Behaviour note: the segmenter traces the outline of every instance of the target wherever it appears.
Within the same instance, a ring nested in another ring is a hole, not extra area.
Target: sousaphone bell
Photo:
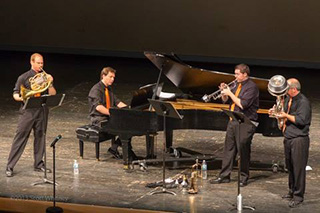
[[[279,118],[279,116],[284,110],[284,96],[287,94],[289,86],[286,79],[282,76],[280,75],[275,75],[269,80],[268,87],[268,92],[272,95],[276,97],[276,103],[273,107],[271,111],[270,117],[276,118],[278,122],[278,125],[279,129],[282,129],[284,123],[284,119],[283,118]]]

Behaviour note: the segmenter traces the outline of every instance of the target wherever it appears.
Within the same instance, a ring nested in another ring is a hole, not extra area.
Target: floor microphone
[[[51,147],[52,147],[56,144],[55,143],[59,141],[62,137],[61,135],[58,135],[53,141],[50,146]]]

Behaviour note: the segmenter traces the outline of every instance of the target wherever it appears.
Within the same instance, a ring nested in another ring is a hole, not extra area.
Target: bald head
[[[301,90],[301,86],[300,82],[296,79],[295,78],[291,78],[287,80],[289,87],[290,88],[294,88],[298,90],[299,92]]]
[[[301,87],[300,83],[297,79],[293,78],[291,78],[287,80],[287,82],[289,86],[288,93],[287,93],[290,97],[294,97],[300,93]]]
[[[33,53],[30,58],[30,62],[34,62],[37,57],[42,58],[44,57],[40,54],[38,53]]]
[[[30,60],[31,67],[34,71],[38,73],[39,72],[42,70],[44,63],[44,61],[42,55],[38,53],[35,53],[31,55]]]

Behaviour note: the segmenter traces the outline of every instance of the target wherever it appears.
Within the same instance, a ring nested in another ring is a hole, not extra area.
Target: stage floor
[[[63,138],[56,144],[56,180],[59,184],[56,188],[56,200],[60,202],[148,210],[175,212],[225,212],[233,208],[237,197],[237,169],[232,174],[232,180],[230,184],[211,185],[208,180],[198,180],[199,193],[194,195],[187,194],[180,188],[169,189],[175,192],[176,196],[165,194],[149,195],[154,189],[146,187],[146,184],[162,180],[162,169],[161,164],[151,165],[143,172],[138,166],[131,170],[124,170],[122,161],[114,159],[107,152],[109,142],[101,143],[100,162],[95,159],[94,143],[85,143],[84,150],[84,159],[79,159],[79,147],[75,132],[76,127],[89,123],[88,117],[87,93],[95,81],[80,81],[62,91],[67,94],[64,104],[59,108],[52,109],[50,113],[47,136],[47,165],[52,169],[52,150],[49,146],[51,142],[57,135],[61,134]],[[287,174],[283,172],[273,173],[271,169],[263,171],[260,163],[284,162],[282,137],[265,137],[259,134],[254,135],[252,147],[252,161],[256,162],[256,169],[251,170],[248,186],[241,188],[241,193],[243,197],[243,204],[256,207],[256,212],[320,212],[320,147],[319,138],[320,116],[320,100],[316,94],[311,98],[313,110],[313,116],[310,134],[311,138],[309,165],[313,170],[307,172],[307,185],[304,204],[300,207],[291,211],[287,202],[280,197],[288,191],[287,182]],[[0,93],[0,127],[2,131],[0,135],[0,167],[2,171],[0,178],[0,197],[22,200],[31,200],[52,201],[53,191],[53,186],[49,184],[35,186],[31,184],[43,180],[43,174],[33,171],[33,136],[31,135],[23,155],[14,169],[14,177],[6,178],[5,173],[7,159],[16,128],[18,116],[18,105],[11,99],[11,92]],[[215,178],[218,173],[221,162],[217,160],[222,157],[225,132],[217,131],[191,130],[179,130],[174,132],[174,145],[194,150],[206,154],[215,155],[218,159],[208,162],[208,179]],[[185,174],[190,177],[193,162],[181,164],[168,164],[166,171],[166,178],[173,177],[179,174]],[[130,91],[138,88],[138,83],[119,82],[116,86],[118,96],[125,101],[129,101],[131,95]],[[134,137],[132,141],[133,147],[137,155],[145,156],[145,137]],[[159,132],[156,142],[156,154],[161,158],[163,132]],[[75,159],[79,161],[80,175],[74,175],[72,166]],[[48,179],[52,180],[52,174],[48,174]]]

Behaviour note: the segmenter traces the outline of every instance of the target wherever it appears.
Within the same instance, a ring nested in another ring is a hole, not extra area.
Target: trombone
[[[206,93],[202,98],[202,99],[204,102],[208,102],[212,99],[215,100],[221,98],[222,94],[221,95],[222,90],[227,88],[228,86],[231,89],[235,88],[237,80],[236,79],[234,80],[228,84],[216,91],[208,95]]]

